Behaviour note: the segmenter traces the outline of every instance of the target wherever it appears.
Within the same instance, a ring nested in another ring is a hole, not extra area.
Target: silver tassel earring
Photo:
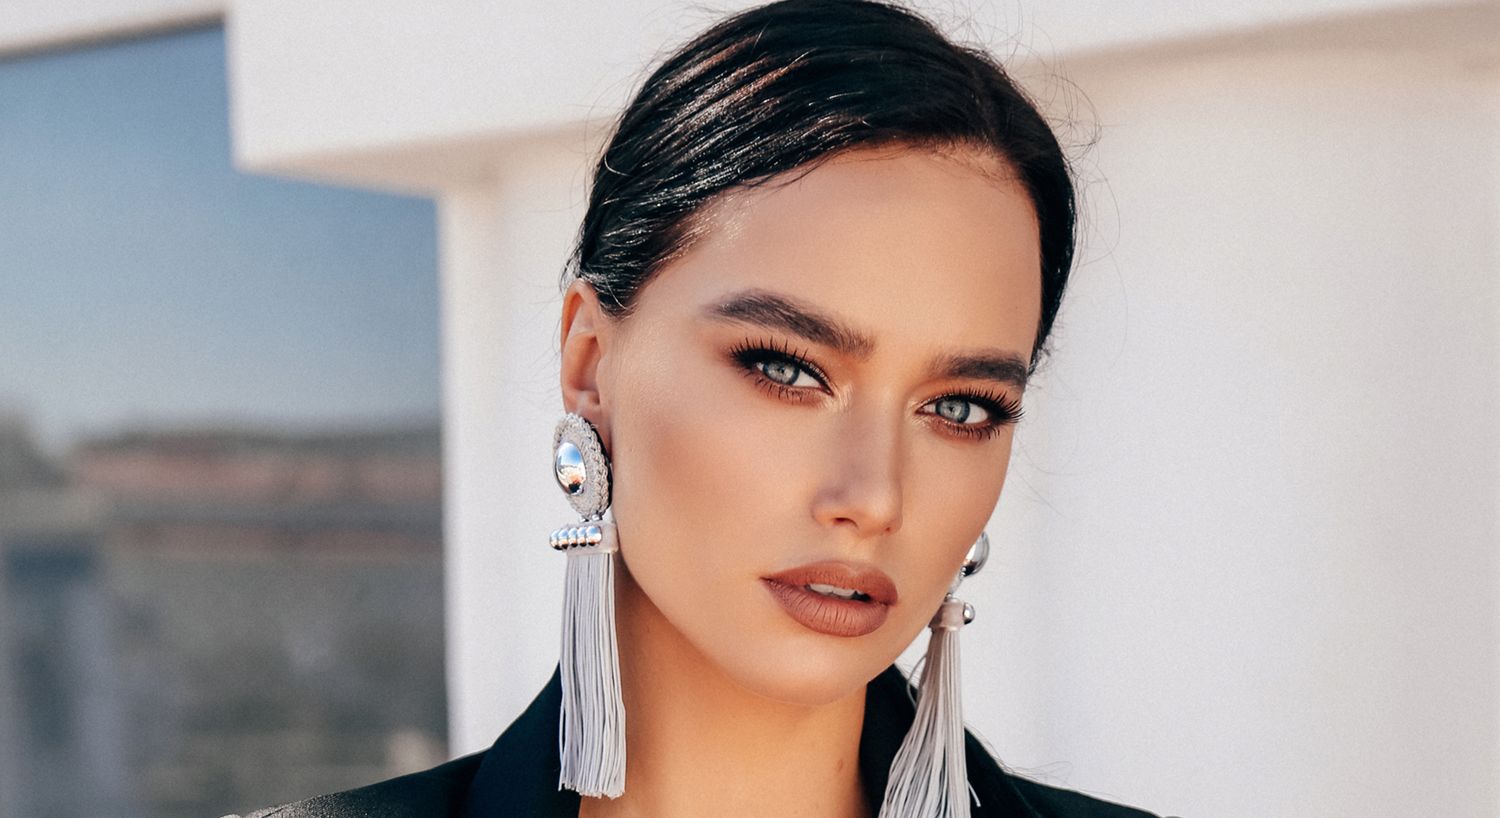
[[[989,539],[983,532],[971,549],[930,625],[931,634],[922,666],[914,721],[893,760],[879,818],[969,818],[970,808],[961,702],[958,631],[974,618],[974,608],[954,595],[963,579],[978,572],[989,558]]]
[[[615,555],[619,546],[614,523],[602,519],[610,501],[609,463],[597,431],[584,417],[570,412],[558,423],[553,438],[555,475],[570,504],[584,518],[580,524],[557,529],[551,534],[550,545],[567,554],[560,668],[562,693],[559,745],[561,766],[558,786],[589,796],[619,797],[624,791],[625,761],[625,718],[620,678],[614,598]]]

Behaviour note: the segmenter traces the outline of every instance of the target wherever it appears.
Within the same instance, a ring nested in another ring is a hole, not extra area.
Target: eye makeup
[[[788,383],[773,377],[768,367],[775,366],[781,371],[789,369],[795,373],[805,372],[817,381],[824,392],[830,389],[827,376],[806,358],[804,353],[793,350],[783,342],[768,339],[757,341],[747,340],[736,345],[730,350],[729,355],[739,370],[756,385],[774,396],[802,403],[817,399],[811,387],[798,387],[793,385],[798,378],[794,378]]]
[[[793,349],[784,342],[773,339],[746,339],[729,349],[729,357],[738,370],[764,391],[776,397],[799,403],[807,403],[831,392],[829,380],[825,373],[801,351]],[[934,411],[921,413],[935,418],[935,423],[951,434],[978,440],[988,439],[1022,419],[1023,411],[1018,400],[991,390],[964,388],[945,394],[925,404],[923,409],[954,400],[972,404],[982,410],[987,419],[979,423],[955,422]],[[795,386],[804,373],[816,381],[818,386]],[[972,410],[965,410],[963,416],[971,414]]]
[[[1022,418],[1024,413],[1019,401],[1004,395],[984,390],[961,389],[929,402],[928,406],[952,399],[958,399],[972,403],[982,408],[990,419],[983,423],[956,423],[943,418],[939,422],[948,427],[958,434],[970,436],[979,439],[986,439],[1000,432],[1003,428],[1016,424]]]

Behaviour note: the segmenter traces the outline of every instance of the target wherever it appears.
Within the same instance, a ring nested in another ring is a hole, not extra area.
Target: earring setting
[[[965,736],[961,705],[958,630],[975,618],[974,607],[954,595],[963,580],[981,571],[990,556],[990,541],[983,531],[971,548],[929,626],[931,634],[922,666],[915,717],[892,763],[879,818],[969,818],[970,798],[966,767]]]
[[[602,441],[593,425],[578,413],[567,413],[556,425],[553,436],[554,476],[570,504],[576,511],[587,519],[600,519],[610,500],[610,486],[609,461],[603,450]]]
[[[581,523],[555,529],[548,538],[551,547],[567,554],[560,667],[562,699],[558,738],[560,761],[559,788],[569,788],[583,795],[617,797],[623,794],[625,769],[625,717],[620,680],[614,597],[614,560],[619,548],[615,525],[603,518],[610,502],[610,472],[608,459],[596,429],[583,416],[570,412],[559,421],[553,435],[554,475],[572,508],[583,517]]]

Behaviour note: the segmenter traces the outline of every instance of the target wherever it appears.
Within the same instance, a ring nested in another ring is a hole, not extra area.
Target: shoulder
[[[356,815],[365,818],[448,818],[459,813],[469,784],[483,757],[481,752],[447,762],[431,769],[385,780],[354,789],[319,796],[289,804],[262,809],[246,814],[243,818],[349,818]],[[242,818],[231,814],[224,818]]]
[[[1013,773],[1006,773],[1016,790],[1040,818],[1158,818],[1154,814],[1132,807],[1090,796],[1077,791],[1050,786],[1018,776]]]

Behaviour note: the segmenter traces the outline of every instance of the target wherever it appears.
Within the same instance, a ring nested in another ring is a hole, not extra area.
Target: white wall
[[[102,39],[143,34],[183,25],[190,25],[214,19],[222,15],[227,4],[225,0],[67,0],[0,0],[0,56],[32,52],[50,48],[74,46]]]
[[[535,141],[498,159],[497,177],[443,194],[439,204],[442,284],[445,518],[450,746],[455,754],[487,747],[543,686],[556,664],[560,645],[562,564],[545,540],[549,531],[576,518],[557,490],[550,470],[552,429],[562,411],[559,387],[560,263],[583,212],[583,144],[561,139]]]
[[[229,24],[236,154],[246,168],[403,185],[420,184],[391,153],[444,151],[452,144],[554,129],[590,117],[604,117],[627,101],[652,55],[678,44],[720,16],[703,7],[731,10],[754,4],[743,0],[691,3],[674,0],[550,4],[484,3],[446,4],[438,14],[431,4],[384,0],[306,2],[302,0],[241,0],[231,3]],[[1162,0],[1074,3],[997,0],[912,0],[967,35],[992,42],[999,52],[1027,57],[1149,45],[1178,38],[1232,32],[1356,12],[1458,8],[1474,5],[1423,0],[1269,0],[1192,4]],[[463,150],[465,156],[479,158],[485,151]],[[446,187],[448,176],[426,180]]]
[[[1021,538],[1013,592],[1024,596],[1004,626],[1028,632],[1009,653],[1032,674],[986,722],[996,729],[1003,755],[1024,766],[1066,762],[1073,782],[1193,816],[1497,815],[1497,594],[1500,464],[1500,212],[1495,119],[1500,83],[1495,67],[1460,63],[1443,54],[1325,47],[1080,63],[1070,75],[1092,98],[1103,126],[1089,211],[1096,235],[1060,323],[1057,351],[1018,470],[1021,491],[1003,500]]]

